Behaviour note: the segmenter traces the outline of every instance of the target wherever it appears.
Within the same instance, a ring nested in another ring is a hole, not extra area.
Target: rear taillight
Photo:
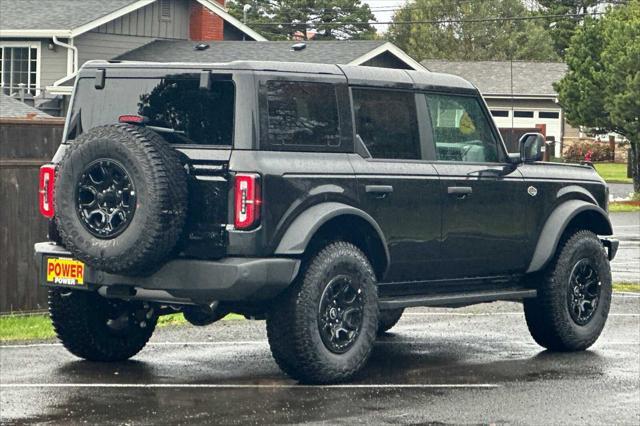
[[[253,228],[259,225],[261,204],[262,204],[260,182],[260,178],[258,174],[237,174],[235,177],[235,218],[234,222],[235,228],[244,230]]]
[[[136,115],[120,115],[118,118],[119,123],[134,124],[144,124],[148,122],[148,121],[147,117]]]
[[[55,165],[44,165],[40,167],[39,178],[39,208],[42,215],[48,218],[54,218],[54,199],[55,169]]]

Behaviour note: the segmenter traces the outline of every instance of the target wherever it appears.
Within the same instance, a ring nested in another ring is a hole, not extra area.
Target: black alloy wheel
[[[332,279],[325,288],[320,301],[318,317],[318,325],[321,338],[325,346],[332,352],[339,354],[346,352],[354,343],[358,337],[362,328],[364,303],[361,289],[349,276],[339,275]]]
[[[98,238],[107,239],[114,238],[123,232],[131,222],[136,209],[136,196],[135,187],[129,175],[122,164],[112,159],[99,159],[89,164],[82,174],[76,188],[76,208],[81,222],[87,231]]]
[[[568,289],[569,293],[567,298],[569,313],[574,322],[579,325],[586,325],[593,317],[599,302],[601,290],[601,283],[597,272],[589,259],[583,258],[576,263],[571,272],[568,285]]]

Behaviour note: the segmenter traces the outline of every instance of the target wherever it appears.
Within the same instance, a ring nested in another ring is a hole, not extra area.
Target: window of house
[[[267,107],[266,122],[267,135],[266,136],[268,147],[272,149],[317,150],[324,150],[341,145],[340,130],[337,98],[335,85],[328,83],[320,83],[285,81],[268,81],[265,86]]]
[[[415,99],[415,95],[410,92],[368,89],[353,89],[353,104],[357,134],[367,148],[373,158],[392,159],[421,159],[420,144]]]
[[[7,95],[19,95],[21,87],[24,87],[25,93],[36,95],[38,79],[38,49],[33,46],[22,46],[0,45],[0,84],[2,92]]]
[[[232,145],[233,139],[235,99],[235,86],[230,76],[219,75],[220,79],[213,79],[210,90],[204,90],[199,87],[200,78],[198,74],[186,73],[169,74],[162,78],[107,78],[103,89],[95,89],[95,78],[83,78],[79,80],[70,116],[67,139],[72,139],[94,127],[104,125],[117,123],[120,115],[139,115],[148,118],[147,126],[153,126],[169,143],[227,146]]]
[[[559,117],[559,112],[547,111],[540,111],[539,114],[539,118],[552,119],[558,119]]]
[[[476,98],[472,97],[449,95],[437,95],[427,95],[427,99],[433,131],[437,161],[487,162],[497,162],[501,160],[502,155],[489,122]]]
[[[161,20],[170,20],[171,18],[171,0],[162,0],[158,3],[160,3],[160,16]]]
[[[509,111],[507,110],[491,110],[491,112],[492,116],[497,117],[509,117]]]
[[[533,118],[533,111],[514,111],[514,117],[521,118]]]

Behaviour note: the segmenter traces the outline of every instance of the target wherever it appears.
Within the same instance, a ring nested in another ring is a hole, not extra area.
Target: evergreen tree
[[[554,61],[559,59],[553,48],[551,37],[545,28],[544,20],[502,20],[490,21],[486,18],[509,18],[535,15],[528,10],[520,0],[489,0],[464,2],[445,0],[415,0],[408,3],[394,15],[394,22],[389,29],[389,39],[412,56],[420,60],[427,58],[458,60],[506,60],[511,59],[549,61]],[[436,24],[430,22],[424,23],[404,24],[408,21],[450,21]]]
[[[242,21],[244,17],[244,6],[248,4],[250,8],[246,14],[246,24],[254,29],[270,40],[286,40],[298,37],[308,39],[310,34],[314,33],[314,39],[322,40],[341,39],[370,39],[375,37],[375,29],[368,22],[376,20],[368,5],[363,3],[359,0],[230,0],[227,5],[230,13]],[[278,23],[283,25],[272,25]]]

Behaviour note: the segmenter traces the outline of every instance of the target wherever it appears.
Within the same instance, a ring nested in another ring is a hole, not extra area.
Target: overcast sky
[[[377,21],[382,22],[391,21],[393,16],[394,11],[389,11],[389,9],[396,9],[405,4],[408,0],[361,0],[365,3],[369,4],[372,11],[376,17]],[[386,31],[387,27],[386,25],[374,25],[378,32],[382,32]]]

